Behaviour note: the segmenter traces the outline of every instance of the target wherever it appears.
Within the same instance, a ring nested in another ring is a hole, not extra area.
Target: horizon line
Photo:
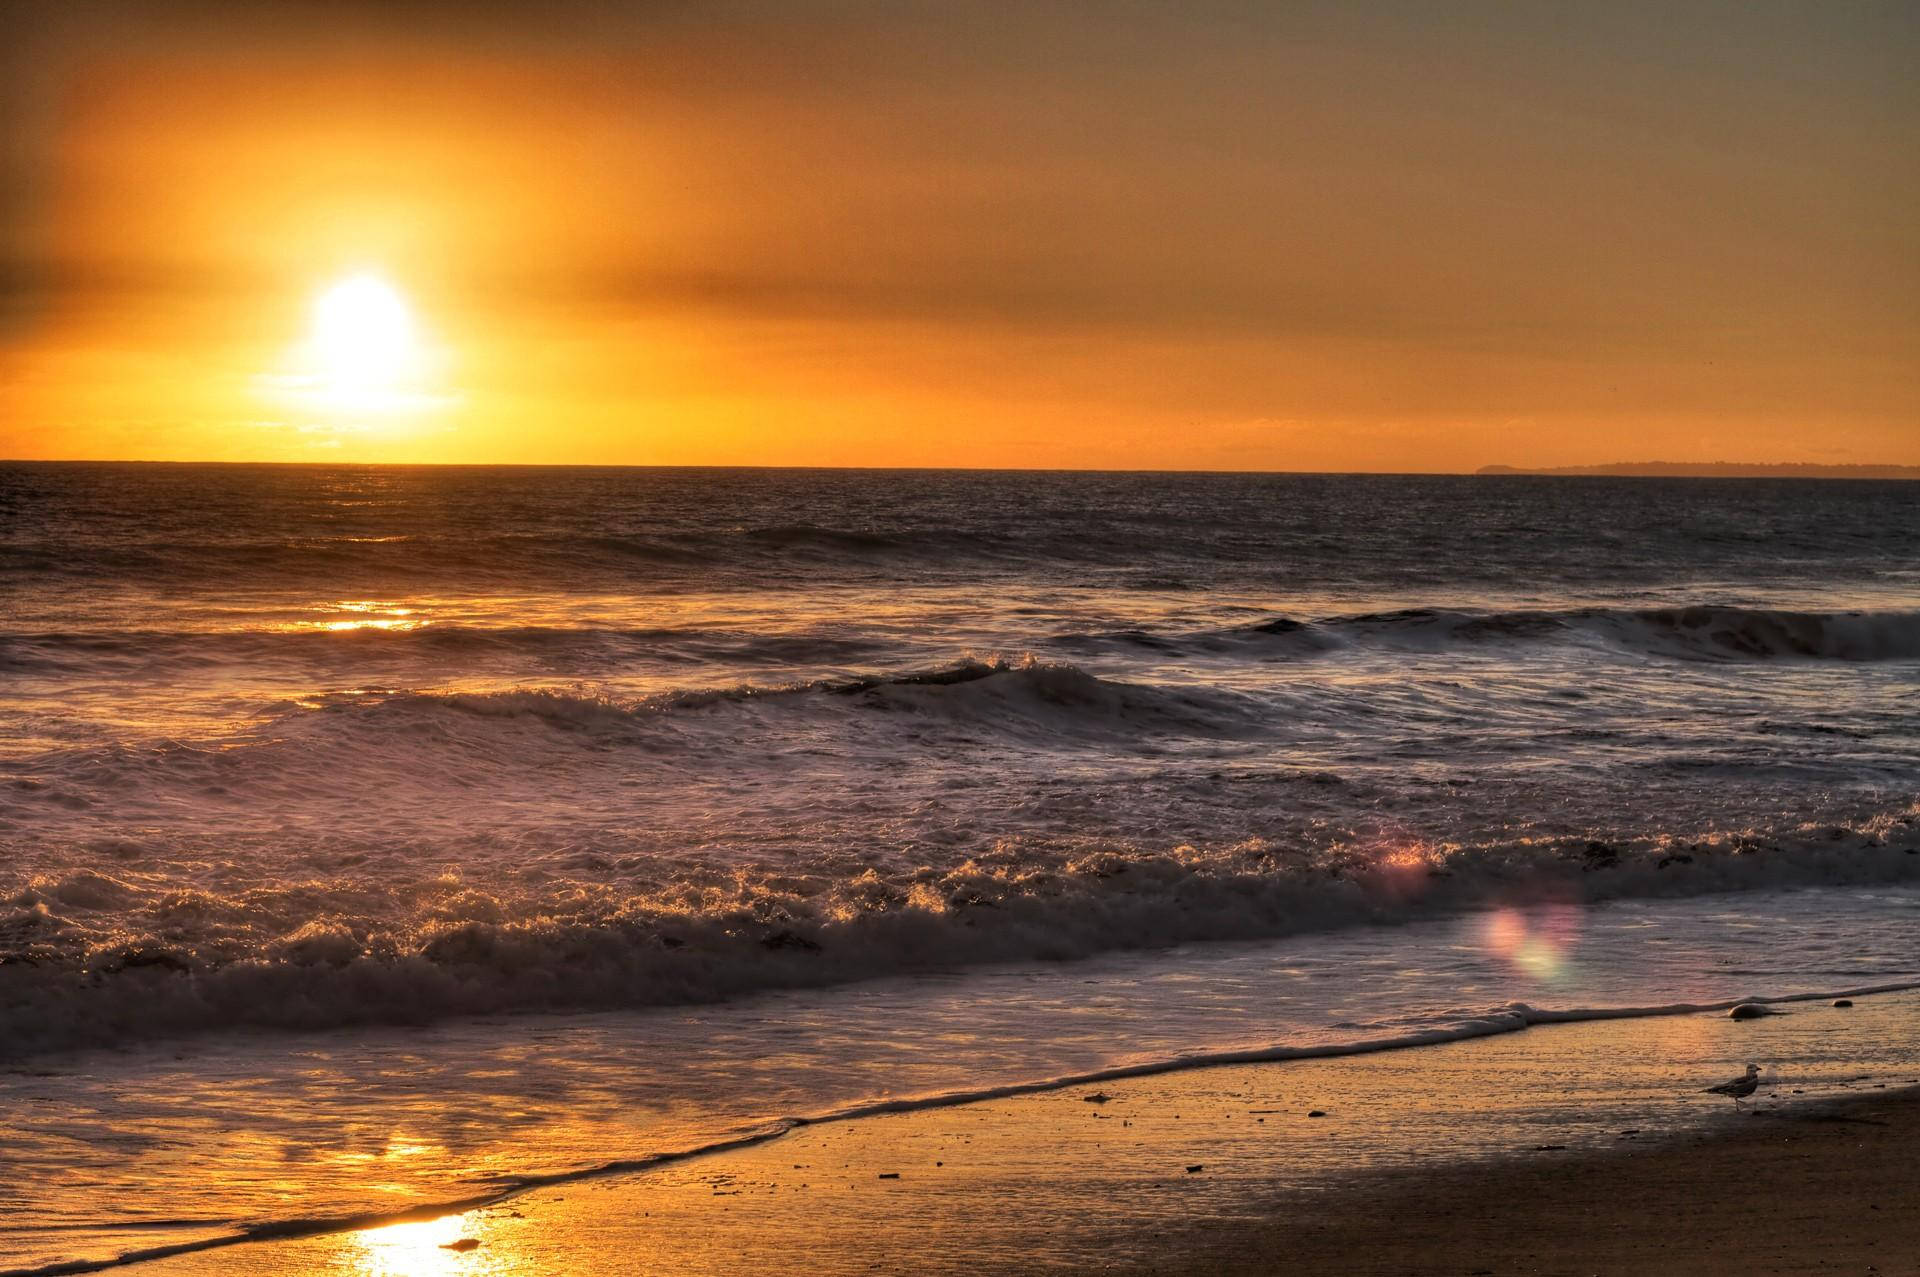
[[[1604,478],[1773,478],[1920,480],[1920,464],[1885,462],[1853,463],[1786,462],[1680,462],[1658,461],[1591,463],[1533,468],[1493,462],[1470,470],[1349,470],[1227,469],[1175,467],[976,466],[616,462],[292,460],[237,459],[3,457],[0,465],[276,467],[295,468],[636,470],[701,470],[811,472],[1252,476],[1341,477]],[[1804,470],[1824,473],[1762,475],[1701,473],[1691,474],[1642,474],[1629,471],[1653,468],[1702,471],[1749,470]],[[1856,475],[1856,471],[1908,471],[1908,475]]]

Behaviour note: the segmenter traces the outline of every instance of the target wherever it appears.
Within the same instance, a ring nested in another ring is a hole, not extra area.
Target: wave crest
[[[1842,661],[1885,661],[1920,659],[1920,612],[1805,612],[1700,605],[1642,610],[1626,614],[1596,613],[1596,623],[1614,627],[1625,644],[1687,657],[1721,660],[1760,660],[1793,657]]]
[[[1102,951],[1224,939],[1258,939],[1419,917],[1523,899],[1597,900],[1799,885],[1910,882],[1920,877],[1920,844],[1910,815],[1857,830],[1800,830],[1761,842],[1750,837],[1612,845],[1573,838],[1558,848],[1473,848],[1340,846],[1312,852],[1255,841],[1230,847],[1161,851],[1010,844],[947,866],[908,863],[838,876],[660,866],[666,876],[650,888],[579,890],[550,897],[495,896],[454,879],[428,879],[380,893],[386,915],[369,907],[369,885],[351,877],[229,897],[200,894],[185,926],[173,897],[82,872],[38,881],[8,900],[0,921],[0,1056],[237,1026],[312,1028],[363,1023],[408,1023],[461,1014],[699,1003],[767,990],[1001,961],[1073,959]],[[103,889],[119,904],[109,916],[97,911]]]
[[[1639,609],[1602,608],[1478,611],[1419,608],[1331,617],[1310,622],[1283,616],[1236,629],[1191,637],[1189,647],[1218,651],[1226,644],[1280,644],[1306,652],[1370,646],[1435,650],[1503,643],[1596,640],[1640,653],[1689,660],[1728,662],[1794,659],[1866,662],[1920,660],[1920,611],[1800,611],[1702,604]],[[1112,642],[1122,636],[1085,636],[1083,643]]]
[[[536,721],[558,730],[607,736],[640,733],[698,712],[758,705],[798,713],[877,711],[915,714],[948,722],[986,724],[1014,734],[1071,737],[1100,735],[1129,740],[1146,731],[1222,737],[1257,730],[1258,716],[1239,698],[1213,689],[1159,687],[1097,677],[1076,666],[1023,659],[970,660],[931,669],[780,685],[678,690],[635,699],[621,699],[586,689],[536,688],[464,692],[363,689],[302,703],[335,719],[346,716],[358,726],[451,713],[468,718]]]

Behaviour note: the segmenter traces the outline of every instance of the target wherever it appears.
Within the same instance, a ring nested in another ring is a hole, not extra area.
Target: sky
[[[259,0],[247,4],[0,1],[0,457],[71,458],[1441,471],[1640,460],[1920,464],[1920,8],[1910,3],[1285,3],[863,3],[859,0],[541,4]]]

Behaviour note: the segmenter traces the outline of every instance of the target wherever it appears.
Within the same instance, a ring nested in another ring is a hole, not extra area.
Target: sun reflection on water
[[[374,600],[342,600],[322,605],[323,610],[333,614],[319,619],[301,622],[294,628],[332,632],[371,630],[404,631],[422,628],[431,623],[416,607]]]
[[[312,627],[329,631],[376,630],[408,630],[420,628],[427,622],[397,617],[387,617],[315,622]]]
[[[1408,900],[1425,894],[1431,887],[1436,874],[1444,872],[1444,850],[1421,839],[1409,837],[1388,837],[1360,848],[1368,882],[1378,891],[1395,900]]]
[[[478,1241],[473,1235],[477,1217],[455,1214],[429,1220],[404,1222],[352,1233],[353,1271],[369,1277],[437,1277],[442,1274],[469,1274],[500,1271],[479,1246],[461,1246],[462,1241]]]

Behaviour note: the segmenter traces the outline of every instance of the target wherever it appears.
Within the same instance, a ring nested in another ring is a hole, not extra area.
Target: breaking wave
[[[359,860],[326,877],[234,894],[186,892],[92,869],[40,877],[0,902],[0,1057],[236,1026],[311,1028],[368,1023],[412,1023],[461,1014],[704,1003],[770,989],[840,983],[873,975],[1018,960],[1058,960],[1203,940],[1262,939],[1368,923],[1392,923],[1518,900],[1583,901],[1833,884],[1905,883],[1920,880],[1920,813],[1910,810],[1855,829],[1784,829],[1767,838],[1649,839],[1626,845],[1574,839],[1554,845],[1293,850],[1263,845],[1162,851],[1007,848],[948,865],[899,863],[844,876],[657,864],[652,886],[587,890],[574,883],[534,896],[448,878],[369,883]]]

